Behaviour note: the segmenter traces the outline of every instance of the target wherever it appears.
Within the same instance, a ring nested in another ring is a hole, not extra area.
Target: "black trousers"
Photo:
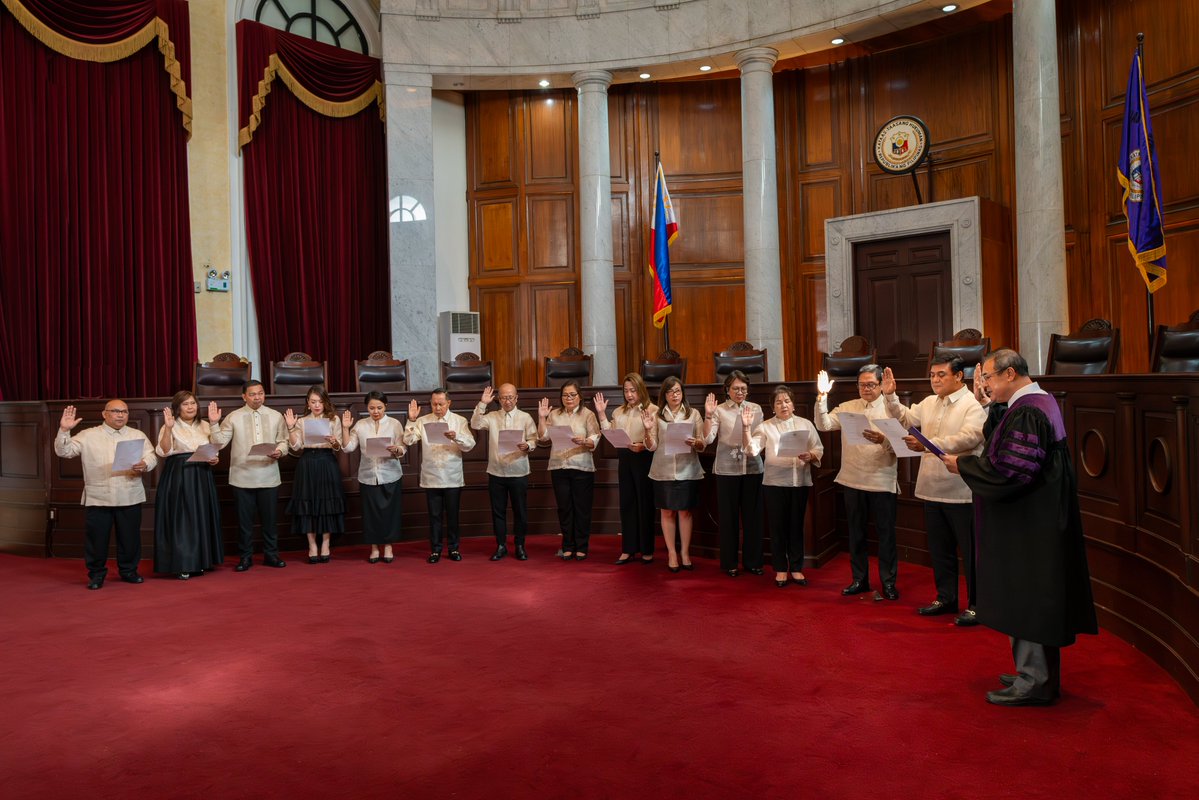
[[[618,452],[618,475],[619,503],[622,535],[621,540],[622,554],[631,555],[638,553],[648,557],[654,553],[655,541],[655,519],[657,515],[654,500],[653,483],[648,476],[654,454],[648,451],[634,452],[621,448]]]
[[[956,504],[926,501],[924,507],[929,553],[933,569],[938,601],[953,606],[958,605],[959,574],[958,559],[959,551],[966,572],[967,606],[973,607],[976,601],[974,561],[973,556],[973,504]]]
[[[584,553],[588,552],[592,518],[593,497],[595,476],[593,472],[571,469],[555,469],[550,472],[563,539],[562,548],[564,552]]]
[[[115,526],[118,571],[121,576],[136,574],[141,555],[140,525],[142,510],[141,503],[128,506],[113,507],[105,506],[87,506],[85,514],[85,562],[90,580],[103,579],[107,573],[106,564],[109,546],[110,534]]]
[[[459,550],[460,545],[459,528],[459,515],[461,487],[435,488],[425,489],[426,500],[429,517],[431,552],[441,553],[442,549],[442,520],[443,510],[446,518],[449,548],[451,552]]]
[[[804,539],[804,520],[810,487],[785,487],[764,485],[761,490],[771,537],[772,566],[776,572],[803,572],[805,546]]]
[[[760,473],[740,476],[716,475],[719,515],[719,538],[721,569],[725,571],[738,568],[738,535],[743,530],[742,563],[746,569],[761,569],[763,565],[763,544],[761,524],[760,498],[763,477]]]
[[[878,571],[880,580],[884,586],[895,583],[897,575],[897,550],[895,528],[897,497],[895,493],[866,491],[844,487],[848,524],[848,536],[853,580],[869,583],[867,536],[867,518],[873,516],[878,537]]]
[[[510,477],[501,477],[488,474],[488,487],[494,534],[498,545],[506,546],[507,532],[507,504],[511,503],[513,513],[514,541],[516,546],[524,546],[527,530],[527,498],[528,476]]]
[[[260,488],[250,488],[232,487],[239,526],[239,552],[241,560],[249,560],[253,552],[253,529],[255,517],[259,520],[262,532],[264,556],[269,559],[278,558],[278,545],[276,525],[278,493],[278,487]]]

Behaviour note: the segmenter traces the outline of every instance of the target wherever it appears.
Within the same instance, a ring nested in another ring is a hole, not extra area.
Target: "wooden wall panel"
[[[1188,0],[1137,0],[1133,2],[1111,1],[1093,5],[1098,14],[1087,22],[1098,29],[1104,45],[1097,54],[1101,63],[1100,73],[1103,77],[1102,96],[1106,104],[1123,104],[1131,60],[1138,33],[1145,33],[1147,88],[1152,92],[1180,78],[1194,77],[1199,70],[1199,62],[1196,58],[1195,32],[1199,30],[1199,5]]]
[[[739,190],[734,194],[688,194],[672,191],[672,201],[675,206],[681,233],[671,248],[672,273],[677,273],[698,267],[719,264],[742,263],[744,248],[742,198]]]
[[[800,150],[800,164],[804,169],[833,166],[838,155],[835,148],[836,134],[833,101],[833,67],[821,66],[804,71],[800,105],[801,117],[798,121]],[[784,124],[792,123],[788,118]]]
[[[527,132],[524,138],[525,146],[526,181],[531,184],[546,182],[571,182],[576,155],[569,147],[574,144],[575,105],[568,95],[554,93],[543,97],[527,97],[524,106],[527,116]]]
[[[996,84],[993,79],[996,56],[991,26],[979,26],[959,35],[875,55],[870,60],[871,80],[867,88],[873,104],[868,117],[869,134],[873,135],[888,119],[900,114],[915,114],[929,126],[931,142],[938,146],[979,137],[990,138],[993,127]]]
[[[672,347],[688,359],[688,383],[711,383],[714,379],[713,353],[724,350],[733,342],[743,338],[745,321],[744,308],[744,286],[742,281],[707,281],[699,283],[676,279],[673,288],[676,311],[670,317]]]
[[[520,374],[521,350],[523,319],[517,312],[519,307],[518,288],[489,288],[480,290],[478,294],[477,309],[480,313],[481,345],[486,357],[494,361],[494,377],[497,382],[510,382],[517,379]]]
[[[477,217],[477,255],[481,272],[490,276],[506,274],[515,275],[519,271],[517,217],[513,200],[509,198],[480,202],[476,207]]]
[[[659,84],[657,88],[658,138],[662,161],[669,179],[723,175],[741,180],[740,80],[722,79],[709,81]]]
[[[473,166],[474,186],[478,188],[515,185],[516,179],[514,151],[516,140],[512,134],[514,127],[514,117],[507,93],[487,93],[473,96],[473,117],[477,134],[474,138],[474,157],[470,162]]]
[[[544,377],[544,357],[558,354],[563,349],[577,343],[578,339],[572,332],[578,317],[576,298],[576,285],[572,283],[559,284],[544,284],[533,286],[531,292],[533,356],[539,376],[537,384],[541,384]]]
[[[839,209],[840,182],[836,178],[823,181],[800,184],[800,199],[802,234],[799,241],[800,247],[799,257],[804,261],[815,261],[825,255],[824,223],[826,219],[839,216]]]
[[[574,223],[573,193],[556,195],[541,195],[531,196],[528,201],[528,241],[529,245],[528,268],[530,272],[549,271],[572,271],[574,267]]]

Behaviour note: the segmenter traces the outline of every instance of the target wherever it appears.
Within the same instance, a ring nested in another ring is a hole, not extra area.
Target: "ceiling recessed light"
[[[704,72],[712,71],[710,70],[713,68],[709,65],[702,65],[699,67],[699,71]]]
[[[550,81],[546,79],[539,80],[539,87],[546,88],[550,86]]]
[[[845,39],[841,37],[836,37],[831,40],[831,44],[836,45],[840,45],[844,43]]]
[[[643,72],[639,74],[639,76],[642,80],[648,79],[652,76],[647,72]]]
[[[958,9],[958,4],[949,4],[945,5],[940,9],[945,13],[951,13]]]

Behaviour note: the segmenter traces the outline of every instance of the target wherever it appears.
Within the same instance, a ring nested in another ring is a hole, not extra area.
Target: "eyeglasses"
[[[500,400],[509,400],[509,401],[517,399],[517,395],[500,395]]]
[[[874,382],[870,383],[858,383],[859,389],[872,390],[879,387],[881,384]]]
[[[562,398],[567,399],[573,399],[579,397],[579,393],[575,392],[570,392],[566,393],[562,393]]]
[[[991,379],[999,376],[1007,372],[1007,370],[1013,368],[1009,367],[992,373],[986,373],[984,372],[980,373],[981,380],[985,383],[990,381]]]
[[[748,387],[742,386],[734,386],[729,389],[730,393],[748,393]]]
[[[126,415],[129,413],[128,409],[105,409],[105,413],[109,413],[117,415]]]

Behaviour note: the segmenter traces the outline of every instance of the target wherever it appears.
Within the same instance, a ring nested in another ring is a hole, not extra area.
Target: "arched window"
[[[362,29],[344,3],[339,0],[259,0],[253,17],[255,21],[298,35],[342,48],[369,55],[368,41]]]

